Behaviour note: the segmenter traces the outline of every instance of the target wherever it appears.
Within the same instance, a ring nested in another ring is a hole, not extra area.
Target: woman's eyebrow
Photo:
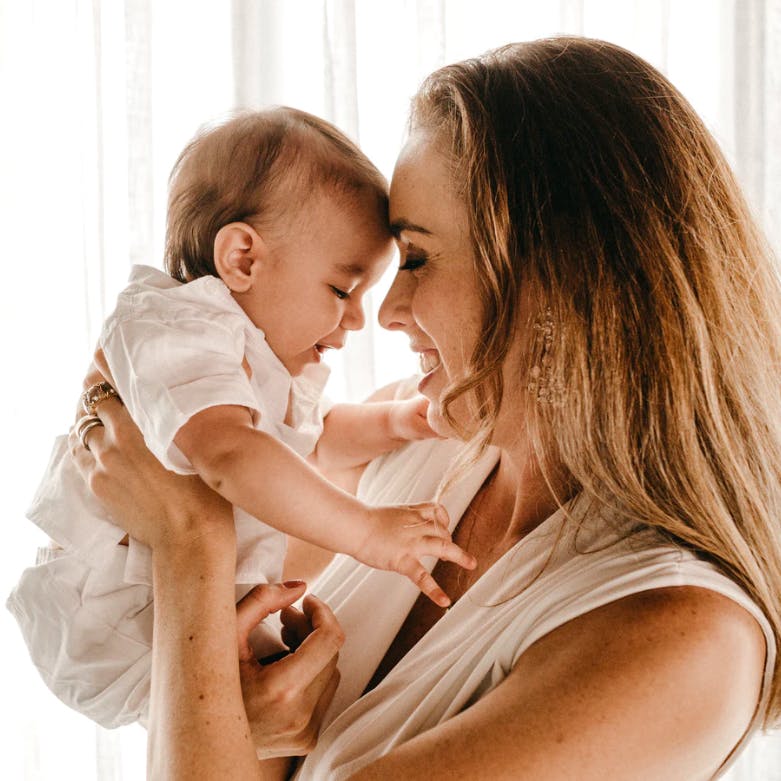
[[[432,235],[431,231],[421,226],[415,224],[404,218],[399,218],[391,223],[390,228],[391,234],[398,240],[402,231],[419,233],[425,235]]]

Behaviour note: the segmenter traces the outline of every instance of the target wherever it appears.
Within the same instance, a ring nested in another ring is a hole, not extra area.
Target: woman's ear
[[[253,271],[257,273],[256,264],[261,263],[265,260],[266,246],[259,234],[251,225],[243,222],[234,222],[220,228],[214,240],[214,261],[216,270],[222,280],[231,291],[237,293],[247,292],[253,284]]]

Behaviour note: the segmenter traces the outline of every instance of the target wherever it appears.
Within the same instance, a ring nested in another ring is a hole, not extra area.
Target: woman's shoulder
[[[599,737],[604,749],[631,766],[651,766],[647,748],[657,744],[662,765],[692,769],[705,767],[715,757],[721,757],[710,769],[711,775],[757,724],[755,717],[762,694],[766,653],[765,636],[754,616],[732,598],[700,586],[685,585],[657,588],[628,595],[573,618],[538,640],[520,657],[507,680],[507,695],[521,698],[527,707],[536,702],[532,692],[538,687],[548,690],[547,682],[558,682],[545,700],[538,703],[541,717],[566,718],[580,702],[580,713],[591,725],[610,724],[611,728]],[[676,757],[676,744],[685,748],[687,755]],[[637,757],[633,746],[642,749]],[[577,733],[571,739],[577,745]]]
[[[555,626],[611,604],[625,604],[624,600],[658,608],[661,621],[680,614],[680,610],[691,609],[691,619],[728,621],[741,616],[753,630],[758,629],[768,644],[770,657],[775,655],[773,632],[762,610],[741,585],[714,564],[662,535],[654,529],[626,521],[622,522],[606,513],[592,515],[584,520],[577,509],[570,515],[563,510],[539,530],[538,538],[526,541],[528,561],[533,550],[541,564],[533,573],[543,594],[531,608],[535,614],[529,633],[538,637]],[[667,594],[659,604],[648,594]],[[530,573],[520,573],[521,577],[529,578]],[[508,578],[500,590],[506,591]]]
[[[585,525],[582,537],[564,535],[560,559],[555,556],[537,617],[532,619],[524,643],[516,644],[505,669],[512,667],[511,677],[544,674],[545,664],[570,656],[572,696],[608,686],[602,676],[610,677],[616,714],[603,714],[609,721],[620,712],[637,714],[637,719],[662,719],[665,709],[678,709],[684,732],[694,723],[700,726],[680,738],[691,745],[704,735],[703,756],[711,756],[720,745],[738,751],[760,725],[770,691],[776,648],[772,630],[760,607],[740,585],[713,564],[650,529],[629,524],[623,529],[606,518],[604,524]]]
[[[725,688],[740,690],[732,676],[724,676],[724,671],[751,670],[753,697],[752,702],[756,702],[758,674],[764,666],[766,654],[766,638],[755,614],[730,596],[703,585],[687,585],[662,586],[632,593],[604,604],[562,625],[572,641],[578,635],[598,640],[603,650],[615,638],[617,648],[635,643],[644,644],[652,650],[656,665],[662,667],[677,666],[682,662],[696,663],[698,667],[688,669],[686,675],[691,678],[696,669],[705,677],[726,677]],[[667,665],[675,657],[676,665]]]

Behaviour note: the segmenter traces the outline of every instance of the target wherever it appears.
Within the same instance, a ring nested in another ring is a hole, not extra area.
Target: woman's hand
[[[127,531],[134,538],[154,548],[167,543],[186,545],[195,541],[234,540],[233,514],[229,504],[205,485],[197,476],[182,476],[166,470],[147,448],[139,430],[119,400],[111,398],[100,403],[96,411],[104,426],[91,429],[87,435],[89,451],[83,446],[72,429],[69,439],[70,452],[90,489],[105,507],[112,520]],[[105,375],[92,368],[84,385],[102,381]]]
[[[312,595],[305,597],[301,611],[290,606],[304,594],[305,584],[299,580],[285,584],[257,586],[242,599],[237,608],[237,622],[241,683],[244,702],[258,757],[264,759],[275,757],[307,754],[314,746],[323,716],[331,701],[338,685],[339,674],[336,668],[339,650],[345,638],[331,610]],[[256,659],[249,645],[249,634],[264,617],[280,609],[283,626],[283,639],[293,652],[277,661],[262,666]]]

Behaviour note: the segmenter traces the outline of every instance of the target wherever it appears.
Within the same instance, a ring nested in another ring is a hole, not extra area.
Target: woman
[[[390,211],[402,263],[379,315],[383,326],[404,332],[422,359],[420,391],[430,399],[429,422],[445,439],[417,443],[337,479],[369,501],[414,501],[448,475],[442,497],[454,521],[454,541],[478,558],[478,570],[462,574],[443,561],[436,575],[455,604],[445,615],[391,577],[346,560],[333,562],[315,588],[337,612],[308,596],[301,612],[287,607],[304,592],[300,583],[258,589],[235,615],[232,602],[233,542],[228,509],[203,487],[166,474],[147,456],[132,425],[115,401],[99,407],[107,427],[89,433],[90,454],[74,443],[74,452],[93,489],[128,531],[153,546],[157,606],[150,758],[153,777],[279,778],[287,771],[283,760],[256,761],[253,740],[261,757],[308,751],[317,725],[325,720],[317,746],[300,768],[299,778],[707,779],[719,774],[758,726],[778,721],[781,705],[776,648],[781,628],[781,486],[781,413],[776,386],[781,360],[778,278],[723,158],[702,124],[680,94],[648,64],[616,46],[584,39],[560,38],[510,46],[436,72],[425,81],[413,104],[410,135],[393,174]],[[263,668],[251,658],[245,635],[261,616],[280,607],[293,655]],[[336,684],[335,655],[346,636],[339,666],[343,681],[327,715]],[[453,439],[471,443],[471,457],[450,468],[460,449]],[[238,626],[241,680],[232,639]]]

